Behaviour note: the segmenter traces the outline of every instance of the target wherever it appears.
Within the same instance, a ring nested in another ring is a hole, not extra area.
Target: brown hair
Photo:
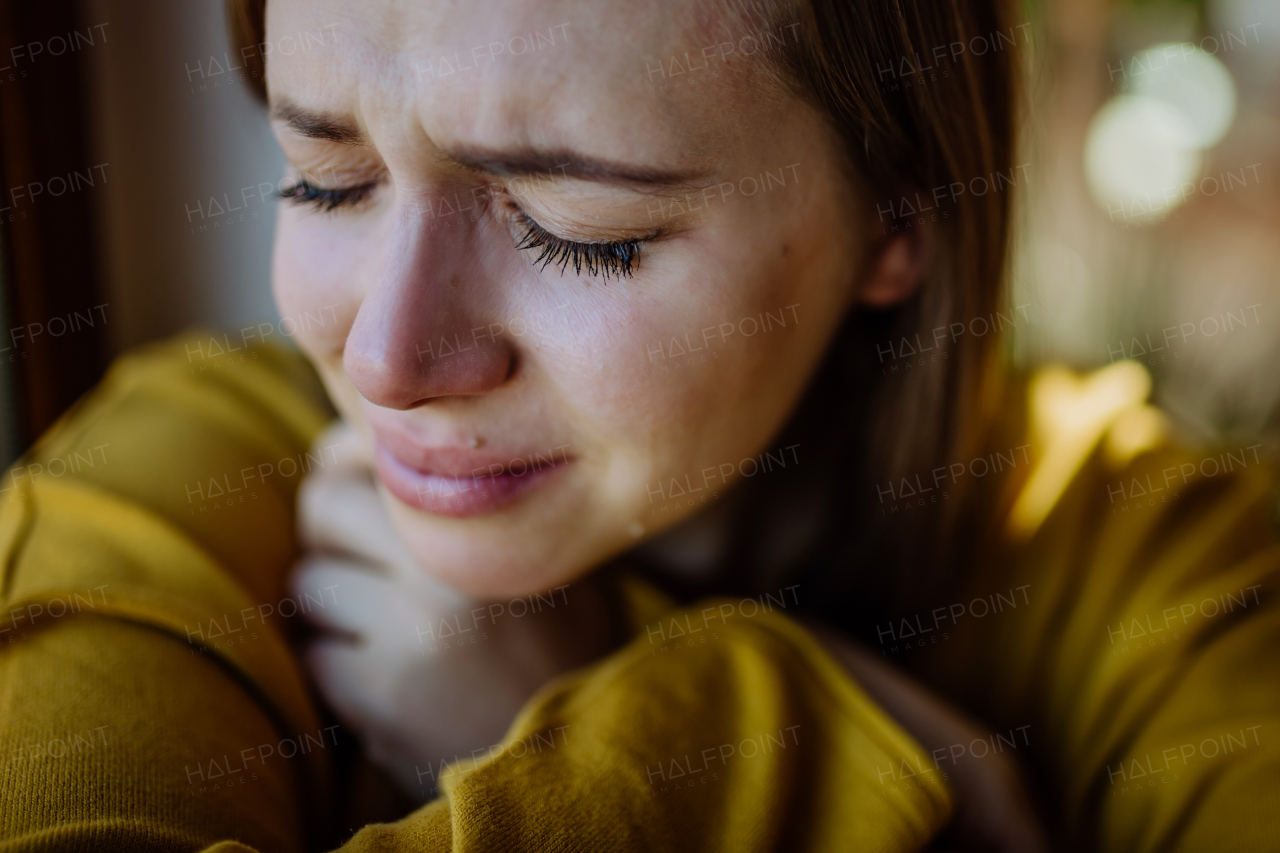
[[[824,510],[827,531],[815,560],[830,568],[874,565],[878,573],[919,588],[924,566],[954,575],[954,561],[937,558],[965,550],[953,547],[966,501],[956,491],[937,514],[917,513],[890,533],[867,522],[877,512],[877,486],[898,477],[922,475],[971,453],[982,439],[998,379],[997,334],[969,335],[944,341],[946,360],[928,368],[885,371],[876,349],[899,339],[930,341],[933,329],[990,317],[1002,307],[1011,194],[993,189],[950,197],[947,215],[930,224],[932,264],[916,296],[889,311],[853,311],[790,428],[835,457],[815,466],[838,472]],[[726,0],[738,13],[773,26],[798,22],[801,36],[768,53],[768,61],[782,81],[824,113],[843,140],[856,177],[881,215],[889,207],[894,231],[917,227],[897,199],[917,197],[928,203],[935,188],[1013,175],[1016,40],[1003,0],[790,0]],[[250,47],[264,43],[265,0],[227,0],[233,38],[243,55],[261,56]],[[751,540],[751,531],[762,527],[746,519],[732,559],[741,567],[760,551]],[[754,514],[768,516],[770,500],[754,501]],[[265,75],[253,74],[258,93],[265,97]]]
[[[793,6],[806,34],[783,59],[785,71],[839,132],[879,222],[896,231],[919,225],[928,204],[951,214],[930,222],[933,261],[915,297],[889,311],[855,311],[833,349],[825,380],[814,385],[814,409],[838,426],[832,456],[846,445],[840,476],[852,476],[857,487],[829,488],[827,535],[819,560],[831,592],[849,592],[854,579],[888,608],[944,594],[940,587],[961,581],[979,526],[973,523],[991,512],[997,477],[983,483],[980,497],[973,488],[952,488],[946,504],[885,521],[882,490],[920,475],[928,486],[933,470],[979,454],[1001,393],[998,334],[944,337],[946,360],[912,368],[901,352],[918,341],[938,348],[933,329],[990,318],[1003,307],[1012,196],[988,185],[1014,173],[1017,34],[1003,0],[796,0]],[[958,184],[988,191],[958,193],[949,209],[938,202],[933,190]],[[845,595],[828,596],[834,607],[844,608]],[[886,365],[882,353],[887,347],[894,355]],[[918,204],[922,212],[903,219]]]

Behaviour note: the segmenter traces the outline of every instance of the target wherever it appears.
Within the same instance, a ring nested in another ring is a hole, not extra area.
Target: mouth
[[[567,445],[524,453],[480,453],[470,449],[454,447],[423,447],[402,436],[375,429],[375,470],[382,483],[401,502],[430,514],[458,518],[472,517],[495,512],[547,483],[574,460],[567,455]]]

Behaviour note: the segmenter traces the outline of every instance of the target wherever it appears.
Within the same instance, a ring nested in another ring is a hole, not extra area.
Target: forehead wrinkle
[[[697,178],[705,177],[705,170],[662,169],[642,163],[627,163],[595,157],[567,148],[538,148],[524,143],[505,149],[465,145],[449,147],[445,153],[450,159],[467,168],[500,177],[545,176],[549,179],[568,178],[605,183],[690,187]]]
[[[714,185],[710,177],[715,170],[705,166],[705,147],[687,133],[698,125],[683,119],[675,101],[652,97],[642,88],[626,104],[623,116],[615,112],[620,99],[601,96],[601,77],[621,75],[620,84],[627,83],[625,72],[610,66],[590,80],[577,73],[581,66],[567,66],[550,58],[519,74],[492,77],[466,92],[465,111],[454,97],[448,107],[466,113],[465,123],[456,121],[440,139],[440,147],[453,163],[503,179],[540,174],[553,179],[573,179],[620,186],[637,193],[673,197]],[[615,118],[631,121],[638,120],[670,138],[657,149],[663,153],[679,152],[674,163],[667,156],[655,161],[651,144],[625,144],[600,157],[591,145],[602,140],[614,143],[645,138],[629,133],[615,140],[613,132],[593,133],[593,127],[613,128]],[[587,83],[585,94],[577,89]]]
[[[340,1],[318,0],[275,0],[267,5],[267,38],[269,42],[277,31],[291,32],[324,25],[333,25],[336,45],[327,52],[315,50],[297,52],[267,64],[271,118],[284,122],[305,136],[378,152],[369,118],[377,113],[367,109],[380,88],[394,90],[398,51],[387,51],[387,44],[396,44],[404,33],[375,16],[349,11]]]
[[[740,17],[727,10],[754,0],[700,0],[672,8],[656,0],[632,2],[656,13],[639,16],[640,28],[572,14],[572,6],[561,5],[564,20],[570,21],[568,48],[525,57],[522,65],[497,63],[477,80],[454,79],[447,86],[419,81],[414,64],[441,58],[476,32],[476,17],[464,13],[467,3],[444,0],[427,16],[419,0],[386,0],[378,4],[387,14],[363,16],[337,28],[347,46],[328,68],[345,78],[343,106],[357,121],[364,115],[365,135],[382,137],[401,121],[436,152],[454,142],[479,143],[500,149],[525,148],[553,151],[579,148],[583,139],[595,142],[615,134],[593,134],[591,128],[615,119],[639,120],[673,137],[661,147],[700,165],[723,138],[715,120],[689,121],[689,105],[683,98],[653,97],[640,79],[646,50],[667,51],[689,38],[704,39],[704,33],[729,31]],[[634,183],[629,189],[656,195],[678,195],[702,190],[715,183],[693,171],[660,187]],[[642,137],[633,145],[622,135],[617,157],[638,164],[649,162],[652,149]],[[739,111],[720,101],[701,114],[705,120]],[[611,97],[600,85],[614,93],[635,84],[625,98]],[[335,4],[319,1],[314,9],[333,8]]]
[[[530,122],[528,114],[519,113],[475,126],[469,132],[456,134],[433,145],[444,162],[473,173],[509,182],[530,189],[557,188],[579,182],[617,188],[643,195],[674,198],[715,185],[712,168],[651,162],[642,149],[628,158],[601,157],[558,140],[582,138],[573,133],[571,117],[558,122],[546,118],[554,112],[545,109],[537,111],[538,121]]]

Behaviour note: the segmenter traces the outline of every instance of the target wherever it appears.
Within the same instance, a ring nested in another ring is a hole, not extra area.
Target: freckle
[[[786,258],[790,247],[784,244],[781,250],[781,256]]]
[[[449,283],[452,288],[457,288],[460,283],[460,276],[455,273],[449,278]]]

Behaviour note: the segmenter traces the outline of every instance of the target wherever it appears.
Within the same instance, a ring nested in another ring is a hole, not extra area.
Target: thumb
[[[367,475],[373,469],[371,449],[371,442],[355,427],[345,420],[337,419],[316,437],[310,451],[321,459],[327,473],[338,475],[343,474],[356,474]]]

